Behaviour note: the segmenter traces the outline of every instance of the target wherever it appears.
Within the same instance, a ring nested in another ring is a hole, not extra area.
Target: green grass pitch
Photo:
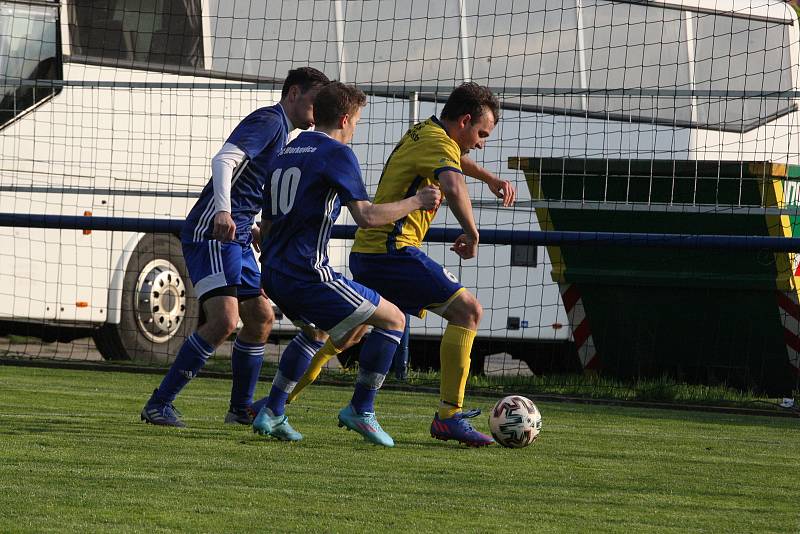
[[[524,450],[508,450],[496,446],[476,450],[430,439],[427,429],[437,400],[433,395],[385,391],[379,396],[378,416],[398,445],[393,449],[378,448],[336,426],[336,411],[349,400],[350,388],[313,387],[288,410],[294,426],[306,435],[302,443],[288,444],[256,436],[247,428],[222,425],[230,386],[227,380],[195,379],[176,402],[190,428],[179,430],[140,424],[139,411],[161,376],[0,366],[0,532],[368,532],[391,531],[443,532],[800,532],[800,426],[798,420],[539,402],[545,426],[538,442]],[[468,396],[467,405],[489,409],[494,399]],[[487,431],[487,421],[482,415],[476,426]],[[269,385],[260,383],[259,394]]]

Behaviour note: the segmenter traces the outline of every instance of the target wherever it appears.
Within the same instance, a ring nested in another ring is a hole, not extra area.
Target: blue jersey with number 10
[[[268,269],[302,280],[328,282],[340,277],[329,265],[327,249],[332,227],[339,215],[342,205],[354,200],[368,200],[357,158],[349,147],[320,132],[303,132],[274,157],[264,190],[264,202],[262,208],[262,218],[271,221],[270,231],[263,238],[261,259],[264,273]]]

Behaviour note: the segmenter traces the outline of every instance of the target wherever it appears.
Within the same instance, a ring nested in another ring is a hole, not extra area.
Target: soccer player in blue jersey
[[[313,126],[313,101],[320,88],[330,82],[324,73],[309,67],[290,70],[283,85],[281,99],[277,105],[257,109],[240,122],[212,161],[212,177],[186,219],[181,235],[183,254],[201,306],[201,320],[196,331],[184,342],[172,366],[141,412],[141,419],[152,424],[181,427],[185,426],[173,405],[175,397],[201,369],[212,354],[235,330],[241,317],[243,325],[234,342],[231,360],[233,379],[229,410],[225,417],[225,423],[251,424],[252,416],[249,410],[263,360],[264,349],[274,317],[271,305],[261,289],[259,268],[250,243],[260,243],[259,231],[253,220],[261,208],[264,187],[273,157],[287,145],[289,133],[296,128],[305,130]]]
[[[351,402],[338,413],[339,425],[358,432],[369,442],[392,447],[393,439],[382,429],[375,416],[374,400],[388,372],[405,326],[405,316],[397,307],[374,291],[344,277],[329,265],[328,246],[332,227],[343,205],[348,208],[359,227],[368,228],[383,225],[414,212],[436,209],[442,197],[436,186],[421,187],[413,195],[395,202],[376,205],[369,201],[356,156],[348,146],[366,102],[366,95],[355,87],[333,82],[320,90],[314,104],[315,131],[302,133],[277,155],[269,171],[270,183],[265,186],[262,213],[262,285],[269,296],[301,330],[283,352],[269,396],[253,404],[259,411],[252,424],[256,433],[290,441],[302,440],[302,435],[291,427],[285,414],[286,399],[323,343],[315,337],[315,328],[327,332],[334,345],[341,346],[360,333],[364,324],[372,325],[373,329],[361,352],[359,371]]]

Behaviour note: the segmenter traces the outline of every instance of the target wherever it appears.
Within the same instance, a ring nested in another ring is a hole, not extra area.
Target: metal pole
[[[409,116],[408,114],[409,122],[409,127],[413,126],[419,122],[419,94],[415,91],[409,92]]]
[[[337,52],[339,67],[339,81],[346,83],[347,79],[346,64],[346,60],[344,50],[344,26],[345,22],[344,17],[344,10],[342,0],[335,0],[333,4],[335,16],[335,25],[337,45]]]
[[[466,16],[466,6],[464,0],[459,0],[459,17],[460,25],[459,30],[462,73],[463,81],[467,82],[471,81],[470,62],[470,56],[468,46],[468,34]]]

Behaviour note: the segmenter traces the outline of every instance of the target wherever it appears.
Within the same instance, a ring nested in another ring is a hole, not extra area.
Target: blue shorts
[[[223,287],[232,286],[237,288],[237,297],[244,298],[256,296],[261,293],[259,266],[251,246],[236,242],[225,243],[215,240],[206,240],[195,242],[182,242],[184,258],[198,298],[212,290]]]
[[[371,289],[341,276],[329,282],[300,280],[266,268],[261,278],[263,287],[273,302],[279,307],[282,312],[298,326],[308,325],[327,332],[335,342],[355,327],[365,322],[375,311],[380,301],[380,295]]]
[[[351,252],[349,266],[355,281],[376,290],[384,297],[396,305],[403,311],[408,314],[424,317],[426,309],[441,314],[459,293],[465,290],[456,277],[446,269],[431,259],[416,247],[405,247],[385,254],[375,254]]]

